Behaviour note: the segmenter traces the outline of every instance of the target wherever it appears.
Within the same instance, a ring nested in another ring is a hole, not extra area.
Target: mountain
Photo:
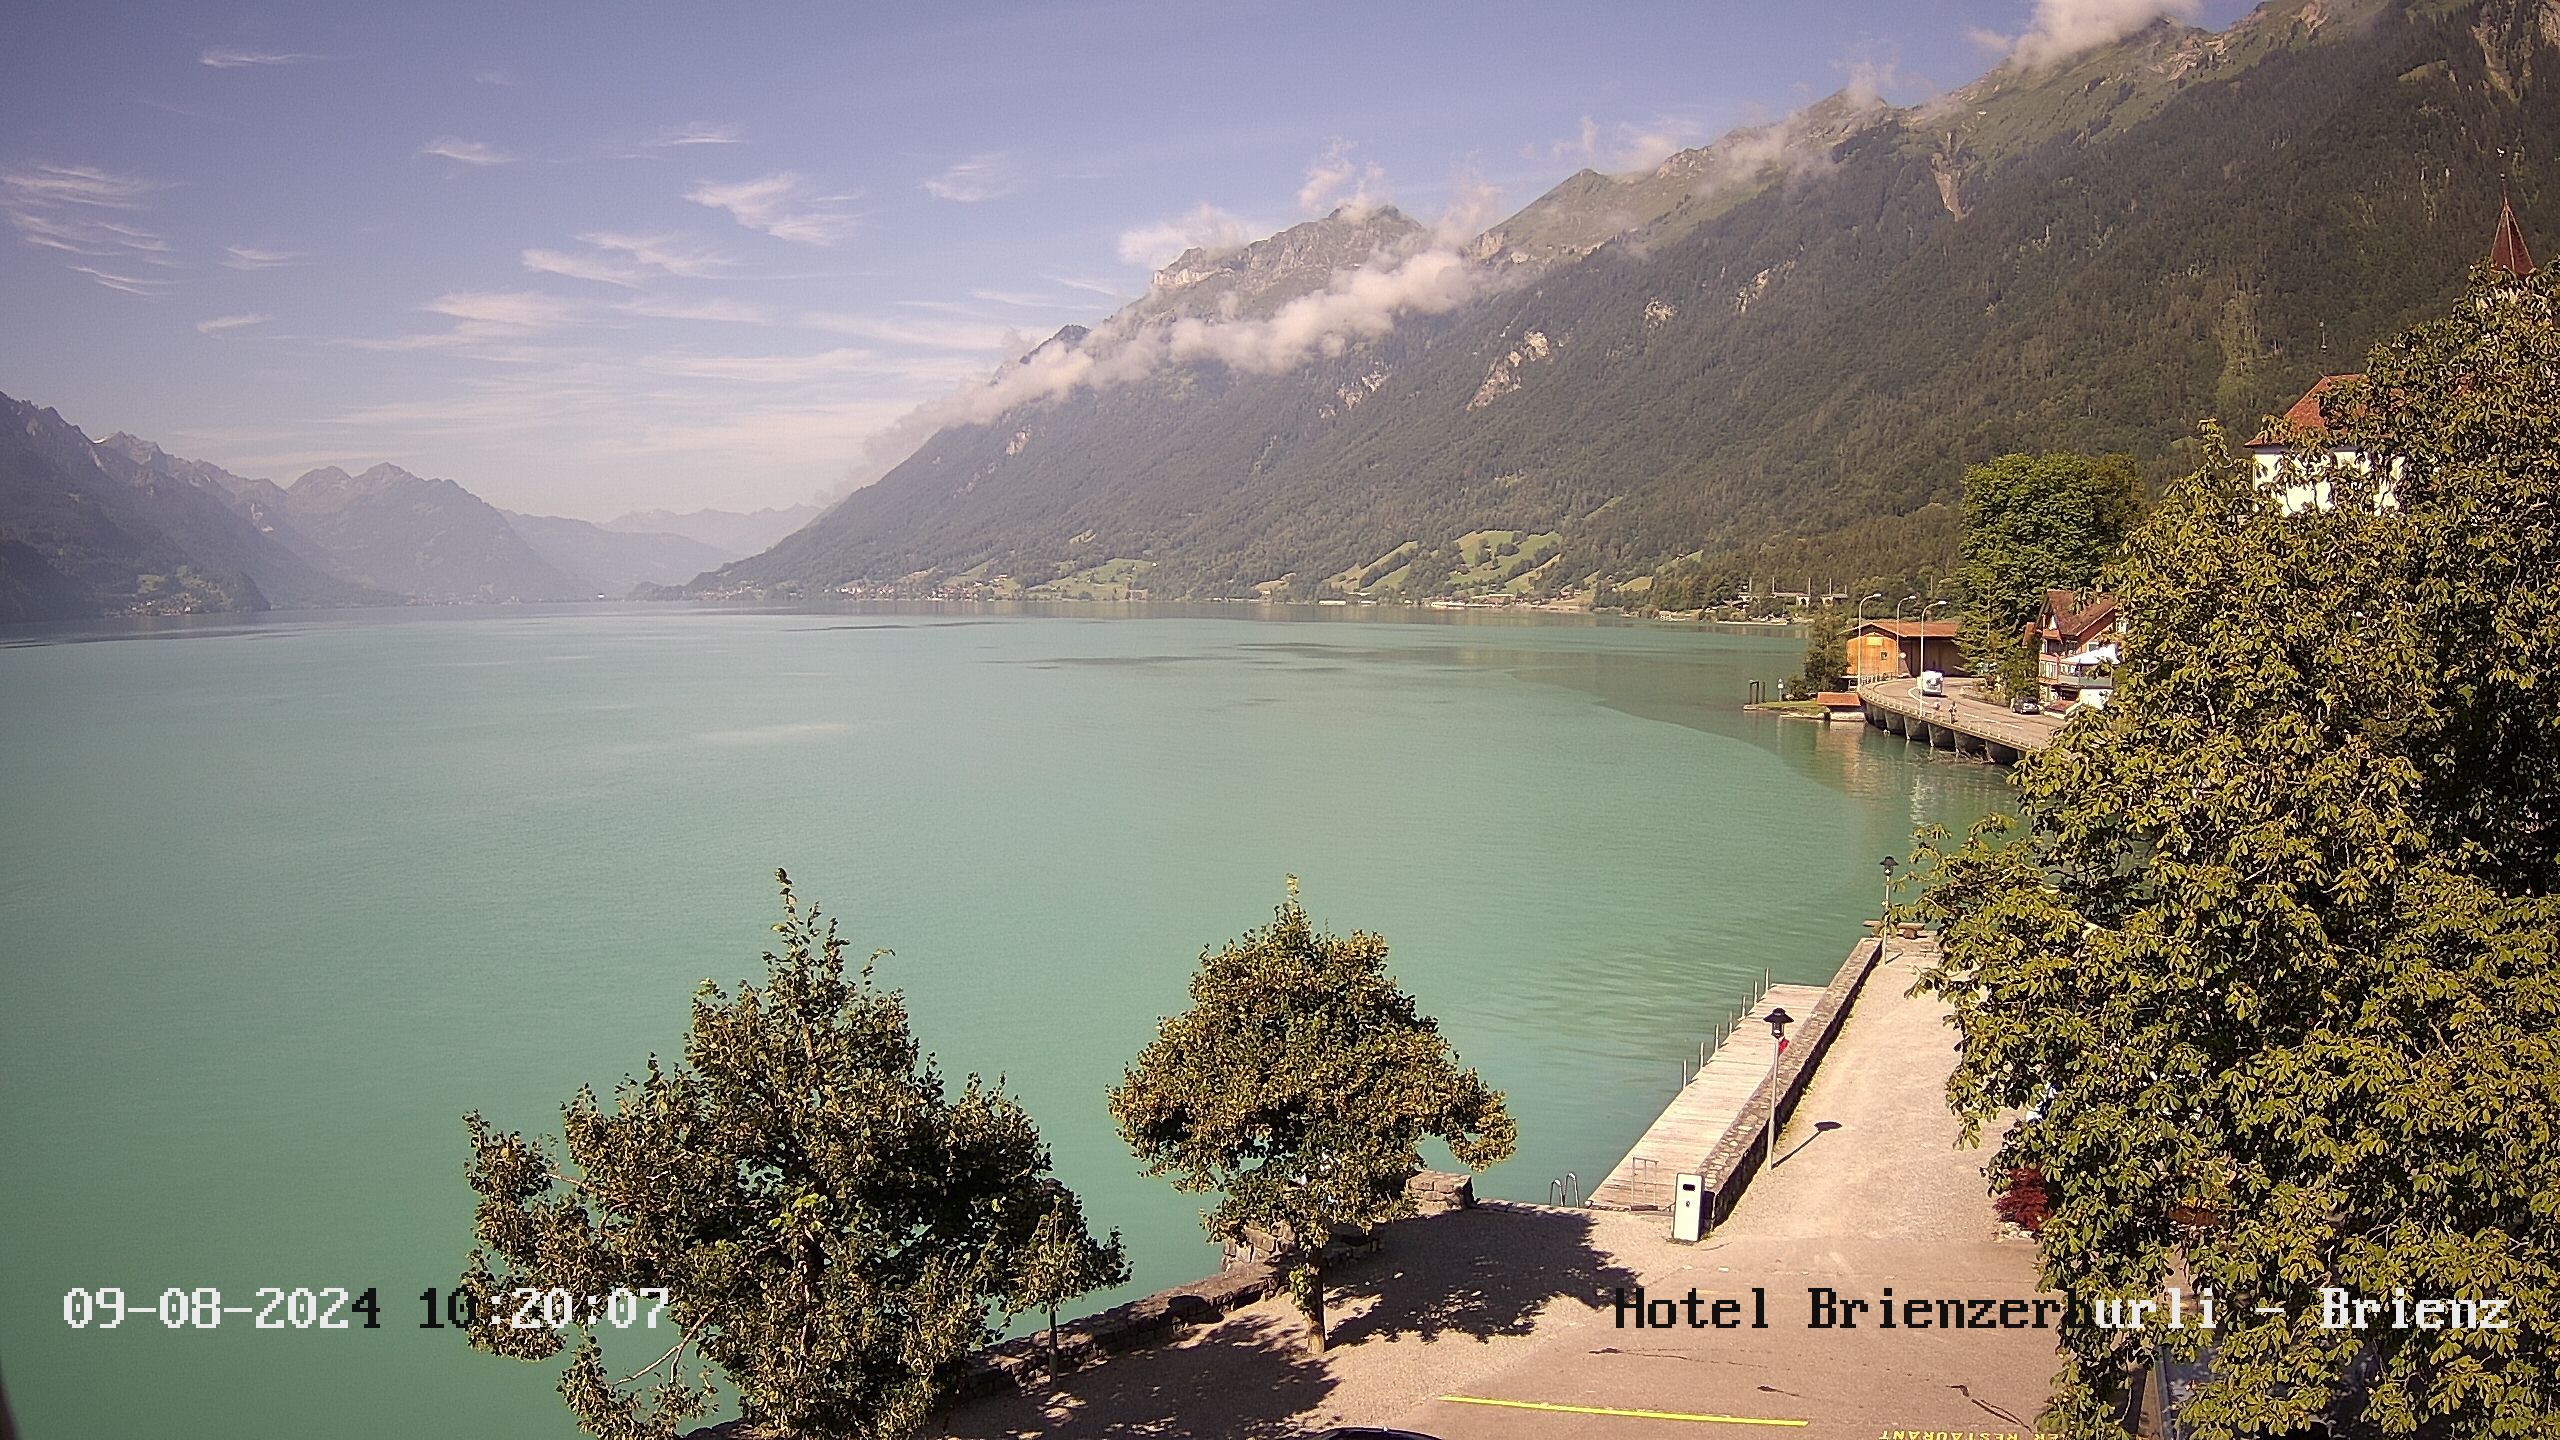
[[[392,599],[328,573],[239,512],[220,485],[179,465],[148,464],[125,445],[96,442],[53,411],[0,395],[0,621],[62,618],[115,613],[184,613],[366,603]]]
[[[2500,154],[2560,155],[2560,0],[2274,0],[2219,34],[2163,21],[2052,64],[2003,66],[1934,102],[1896,109],[1848,93],[1629,177],[1583,172],[1469,241],[1430,235],[1392,211],[1343,212],[1231,251],[1197,251],[1166,267],[1147,296],[1084,334],[1064,335],[941,410],[945,424],[904,463],[769,550],[695,581],[691,593],[787,595],[840,587],[891,592],[1240,594],[1539,592],[1645,580],[1669,564],[1730,575],[1908,576],[1952,569],[1952,507],[1965,466],[2014,449],[2130,451],[2155,478],[2191,463],[2199,420],[2247,428],[2386,335],[2452,302],[2497,215]],[[2560,230],[2560,190],[2543,160],[2513,177],[2525,222]]]
[[[422,478],[386,462],[355,476],[336,466],[308,471],[283,492],[293,526],[328,552],[346,571],[375,586],[436,603],[594,599],[596,586],[579,582],[537,553],[497,509],[451,480]]]
[[[723,552],[722,560],[731,560],[758,553],[819,516],[820,506],[806,504],[746,513],[709,509],[679,513],[661,509],[630,513],[604,523],[603,528],[614,532],[661,534],[681,537]]]
[[[239,476],[209,462],[172,456],[153,442],[119,431],[97,442],[99,450],[121,456],[139,469],[173,480],[218,500],[273,545],[239,559],[243,569],[254,576],[272,604],[286,608],[319,608],[403,603],[405,596],[368,585],[342,569],[332,554],[293,526],[284,492],[269,481]],[[198,557],[220,563],[227,557],[224,549],[199,542],[193,548]]]
[[[640,585],[661,586],[679,585],[744,553],[718,548],[675,534],[612,529],[581,519],[525,515],[501,510],[508,524],[542,559],[599,595],[620,598]]]

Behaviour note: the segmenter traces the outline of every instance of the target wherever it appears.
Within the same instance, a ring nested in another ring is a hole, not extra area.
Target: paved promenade
[[[949,1434],[974,1440],[1033,1436],[1300,1437],[1336,1424],[1386,1425],[1452,1440],[1639,1439],[1724,1433],[1871,1440],[1896,1429],[2028,1434],[2056,1364],[2050,1330],[1876,1328],[1872,1310],[1858,1328],[1809,1328],[1811,1288],[1864,1299],[2035,1299],[2032,1243],[2002,1235],[1984,1194],[1981,1151],[1958,1150],[1940,1090],[1954,1056],[1942,1005],[1904,995],[1924,960],[1914,945],[1878,965],[1780,1139],[1780,1164],[1754,1182],[1725,1224],[1701,1246],[1671,1244],[1665,1215],[1492,1204],[1391,1228],[1378,1256],[1343,1271],[1331,1300],[1335,1344],[1323,1358],[1303,1354],[1301,1323],[1284,1299],[1245,1308],[1162,1349],[1129,1354],[1071,1378],[1057,1395],[981,1401],[950,1417]],[[1756,1290],[1766,1294],[1768,1328],[1622,1328],[1616,1300],[1641,1286],[1648,1301],[1734,1299],[1747,1315]]]

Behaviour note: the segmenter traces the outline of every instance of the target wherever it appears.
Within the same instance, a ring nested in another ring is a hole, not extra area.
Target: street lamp
[[[1880,862],[1884,877],[1883,904],[1878,934],[1879,942],[1879,959],[1884,955],[1884,946],[1891,929],[1891,918],[1890,914],[1893,877],[1898,863],[1895,857],[1887,854]]]
[[[1900,631],[1902,620],[1902,606],[1922,598],[1915,594],[1906,596],[1897,602],[1895,614],[1896,630],[1897,665],[1901,665],[1901,643],[1905,637]],[[1909,673],[1917,674],[1918,666],[1912,666]]]
[[[1778,1101],[1778,1063],[1785,1047],[1785,1030],[1794,1018],[1781,1006],[1772,1008],[1766,1016],[1774,1040],[1769,1081],[1769,1104],[1764,1169],[1774,1169],[1774,1142]]]
[[[1943,598],[1929,603],[1915,616],[1915,620],[1924,623],[1931,611],[1946,607],[1951,603]],[[1926,649],[1926,641],[1924,636],[1916,642],[1917,651],[1922,663],[1921,668],[1925,669]]]
[[[1865,603],[1883,598],[1882,592],[1874,592],[1864,597],[1859,601],[1856,612],[1857,622],[1853,629],[1853,634],[1863,629],[1863,612]],[[1864,664],[1867,648],[1861,643],[1860,663],[1856,672],[1856,679],[1862,683],[1868,675]]]

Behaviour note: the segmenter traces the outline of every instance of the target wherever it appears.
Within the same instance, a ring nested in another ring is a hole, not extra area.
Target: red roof
[[[1861,696],[1854,691],[1819,691],[1813,698],[1815,702],[1831,709],[1861,708],[1862,704]]]
[[[2488,259],[2488,265],[2520,279],[2534,274],[2537,268],[2529,253],[2510,204],[2502,197],[2501,211]]]
[[[2049,636],[2075,646],[2112,625],[2119,610],[2115,598],[2104,592],[2079,593],[2065,589],[2050,589],[2048,595],[2042,631]]]
[[[2327,427],[2322,410],[2322,398],[2329,389],[2342,382],[2363,379],[2360,373],[2323,375],[2280,417],[2283,423],[2306,435],[2326,433]],[[2275,438],[2273,426],[2268,426],[2249,442],[2250,448],[2284,448],[2285,442]]]

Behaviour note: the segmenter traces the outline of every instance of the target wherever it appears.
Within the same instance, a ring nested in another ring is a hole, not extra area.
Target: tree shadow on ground
[[[1328,1311],[1341,1317],[1328,1338],[1336,1346],[1409,1335],[1428,1341],[1452,1333],[1481,1340],[1530,1334],[1539,1313],[1551,1304],[1603,1308],[1613,1305],[1615,1293],[1639,1283],[1634,1273],[1605,1259],[1591,1243],[1595,1222],[1592,1212],[1494,1203],[1385,1227],[1376,1253],[1340,1266],[1328,1278]]]
[[[1177,1343],[1131,1351],[1070,1374],[1056,1387],[992,1396],[951,1407],[929,1432],[965,1440],[1096,1436],[1231,1437],[1236,1440],[1294,1440],[1322,1427],[1311,1419],[1339,1382],[1306,1352],[1305,1329],[1292,1309],[1276,1315],[1265,1306],[1232,1315]]]

